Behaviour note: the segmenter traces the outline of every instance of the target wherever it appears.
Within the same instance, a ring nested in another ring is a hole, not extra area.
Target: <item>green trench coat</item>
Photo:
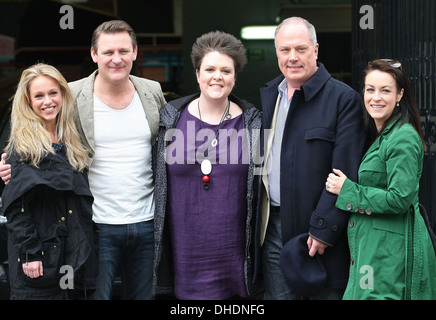
[[[423,156],[423,145],[417,133],[409,123],[400,126],[399,121],[393,121],[383,132],[365,154],[359,169],[359,185],[346,178],[336,203],[337,207],[351,213],[348,228],[348,232],[351,262],[349,280],[343,299],[378,299],[413,300],[436,299],[436,260],[432,243],[419,209],[418,203],[419,183],[422,172]]]

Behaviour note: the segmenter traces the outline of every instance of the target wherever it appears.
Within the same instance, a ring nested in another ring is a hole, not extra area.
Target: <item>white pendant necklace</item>
[[[201,171],[203,175],[202,179],[203,183],[203,188],[208,191],[210,184],[209,186],[210,180],[210,176],[209,176],[212,171],[212,164],[210,160],[208,159],[204,159],[201,163]],[[211,145],[212,147],[216,147],[218,143],[217,136],[218,133],[225,118],[227,119],[231,119],[231,115],[229,112],[230,105],[230,101],[228,100],[227,106],[224,112],[217,129],[215,133],[214,139],[212,140]],[[202,130],[203,128],[203,123],[201,115],[199,101],[201,99],[198,99],[198,105],[197,103],[201,127]]]

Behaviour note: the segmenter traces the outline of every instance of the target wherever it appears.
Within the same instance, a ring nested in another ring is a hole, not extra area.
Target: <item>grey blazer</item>
[[[88,77],[69,83],[72,95],[75,102],[74,117],[77,128],[82,138],[82,142],[90,151],[91,163],[93,157],[95,148],[94,131],[94,115],[93,94],[94,82],[97,70]],[[153,146],[157,138],[159,127],[159,111],[166,103],[159,83],[158,82],[130,75],[130,79],[134,85],[137,91],[143,106],[151,132],[151,143]]]

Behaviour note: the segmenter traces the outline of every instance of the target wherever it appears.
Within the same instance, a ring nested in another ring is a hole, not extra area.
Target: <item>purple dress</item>
[[[202,172],[198,160],[202,160],[202,152],[197,152],[198,148],[211,145],[206,138],[200,140],[199,130],[208,128],[212,138],[219,125],[210,125],[199,120],[188,112],[186,107],[181,114],[177,127],[177,138],[173,139],[167,152],[168,184],[168,215],[174,263],[174,288],[177,298],[189,300],[200,299],[225,299],[236,295],[247,298],[244,276],[245,226],[247,210],[246,190],[248,165],[247,158],[243,146],[246,142],[244,118],[243,114],[222,123],[221,127],[228,135],[231,129],[240,134],[224,141],[219,141],[215,148],[210,147],[207,155],[212,157],[212,171],[210,175],[210,186],[208,190],[203,189]],[[216,134],[220,138],[224,138],[226,134]],[[169,159],[174,163],[177,158],[177,163],[170,164]]]

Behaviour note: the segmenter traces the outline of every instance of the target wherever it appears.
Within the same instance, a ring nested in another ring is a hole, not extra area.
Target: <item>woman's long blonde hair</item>
[[[62,97],[62,106],[57,118],[57,123],[56,127],[58,140],[65,145],[66,151],[67,159],[73,168],[78,171],[82,171],[88,167],[88,153],[82,143],[73,119],[73,113],[74,103],[67,82],[61,73],[53,66],[41,63],[38,63],[24,70],[18,85],[13,102],[11,114],[11,130],[9,139],[5,150],[8,155],[15,153],[23,160],[36,167],[39,165],[43,158],[50,154],[55,154],[50,135],[46,129],[44,121],[35,113],[30,105],[29,89],[32,82],[37,76],[47,76],[55,80],[60,86]]]

